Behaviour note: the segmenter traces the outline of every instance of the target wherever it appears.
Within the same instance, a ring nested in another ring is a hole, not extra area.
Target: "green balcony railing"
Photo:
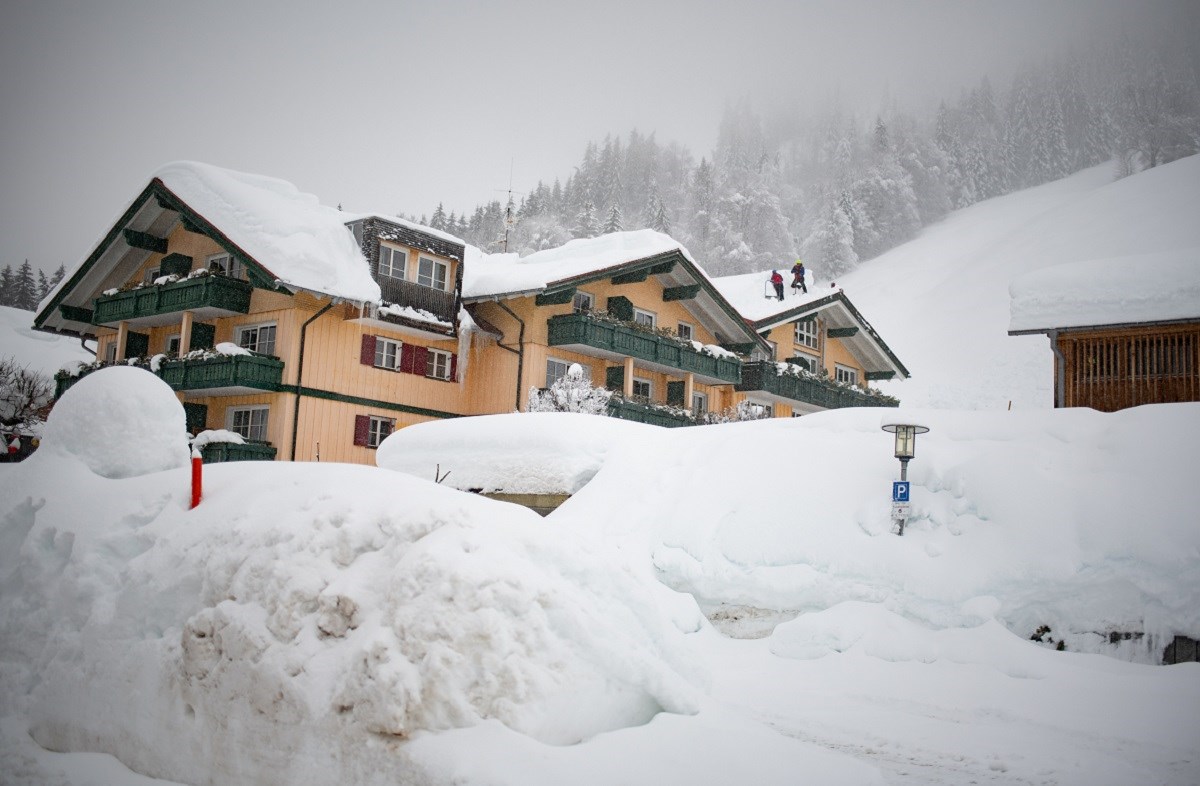
[[[100,325],[190,310],[209,308],[235,313],[248,313],[253,286],[247,282],[221,275],[207,275],[162,285],[149,286],[96,298],[92,320],[93,324]]]
[[[205,359],[185,359],[165,361],[160,365],[159,376],[175,390],[193,391],[214,388],[238,387],[265,390],[277,390],[282,380],[283,362],[277,358],[257,355],[224,355]]]
[[[741,382],[735,386],[736,391],[763,391],[789,399],[829,409],[852,407],[897,407],[899,402],[890,396],[874,395],[841,386],[831,381],[808,376],[798,376],[788,373],[780,373],[774,362],[757,361],[743,364]]]
[[[600,319],[585,313],[552,316],[548,321],[548,343],[552,346],[579,344],[620,354],[729,383],[738,383],[742,377],[742,363],[739,359],[711,356],[669,338],[642,331],[623,323]]]
[[[634,400],[614,396],[608,402],[608,416],[642,423],[666,427],[695,426],[698,422],[688,414],[654,406]]]
[[[208,358],[188,358],[176,360],[163,360],[156,374],[175,390],[184,391],[200,391],[219,388],[244,388],[273,391],[278,389],[282,381],[283,361],[273,357],[257,355],[224,355]],[[59,398],[82,377],[105,366],[122,364],[103,364],[96,367],[89,367],[74,376],[61,373],[55,377],[56,388],[55,399]],[[150,372],[149,366],[143,363],[137,366]]]
[[[209,443],[201,449],[202,458],[204,463],[218,463],[240,461],[274,461],[278,449],[267,442],[247,442],[242,444],[228,443]]]

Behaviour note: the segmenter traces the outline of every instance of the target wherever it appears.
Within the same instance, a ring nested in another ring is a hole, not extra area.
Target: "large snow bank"
[[[206,466],[204,501],[187,511],[188,472],[163,473],[151,486],[139,479],[104,481],[46,453],[40,466],[15,465],[0,476],[0,666],[2,715],[23,707],[32,717],[32,735],[47,749],[109,751],[140,772],[187,782],[254,783],[411,782],[414,763],[391,744],[420,732],[470,726],[490,718],[544,743],[571,743],[614,729],[644,724],[660,712],[695,714],[703,678],[679,650],[685,633],[703,624],[694,602],[625,567],[597,545],[547,527],[534,513],[373,467],[262,463]]]
[[[551,516],[555,524],[595,533],[639,548],[671,586],[694,594],[706,606],[729,604],[806,613],[851,600],[875,602],[936,628],[978,624],[992,615],[1021,637],[1030,637],[1044,624],[1072,650],[1114,653],[1129,659],[1158,663],[1173,634],[1200,637],[1200,530],[1194,524],[1200,501],[1191,448],[1200,438],[1200,403],[1142,407],[1109,415],[1086,410],[996,413],[907,411],[931,431],[916,438],[916,458],[909,464],[912,510],[903,538],[892,535],[890,483],[899,476],[892,435],[881,430],[878,410],[834,410],[800,418],[668,431],[629,450],[613,451],[596,478]],[[1144,635],[1110,646],[1109,633]]]
[[[276,178],[239,172],[197,162],[179,161],[164,165],[154,174],[164,185],[287,285],[359,301],[380,301],[379,285],[371,278],[367,262],[346,226],[344,215],[334,208],[321,205],[315,196],[301,192],[291,183]]]
[[[611,233],[598,237],[572,240],[562,246],[521,257],[516,254],[488,254],[468,245],[464,269],[463,294],[464,298],[483,297],[499,294],[541,290],[551,283],[602,270],[670,251],[680,251],[687,258],[692,259],[679,242],[664,234],[648,229],[635,231]]]
[[[455,419],[419,424],[399,430],[386,438],[377,451],[376,462],[380,467],[432,480],[437,471],[446,476],[445,485],[464,490],[518,494],[573,494],[593,478],[614,446],[642,437],[658,428],[612,418],[572,413],[517,413]]]
[[[50,464],[50,455],[75,457],[96,474],[108,478],[130,478],[187,465],[189,457],[185,413],[171,388],[157,376],[136,368],[115,366],[99,370],[79,379],[55,404],[45,426],[35,464],[39,467]]]
[[[1200,246],[1160,253],[1068,263],[1031,272],[1017,278],[1010,284],[1011,310],[1010,331],[1193,319],[1200,319]]]

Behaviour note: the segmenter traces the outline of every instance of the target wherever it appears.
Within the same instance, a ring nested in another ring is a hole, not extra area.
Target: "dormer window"
[[[378,275],[402,280],[406,278],[407,252],[403,250],[385,246],[380,247]]]
[[[206,267],[210,273],[224,275],[242,280],[247,280],[245,267],[240,261],[234,258],[229,253],[222,253],[209,256],[206,261]]]
[[[448,272],[448,265],[428,257],[422,256],[419,260],[417,281],[419,285],[447,292]]]
[[[795,336],[794,340],[796,345],[817,349],[819,337],[818,325],[815,318],[809,318],[811,319],[799,321],[795,323]]]

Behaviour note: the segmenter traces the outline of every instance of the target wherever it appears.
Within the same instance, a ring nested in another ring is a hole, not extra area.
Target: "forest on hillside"
[[[943,101],[932,116],[919,116],[890,101],[871,117],[852,114],[834,105],[821,109],[805,106],[760,115],[745,101],[725,109],[715,150],[698,158],[685,147],[636,131],[587,143],[581,160],[566,180],[540,181],[525,194],[477,206],[471,214],[448,214],[440,204],[429,216],[407,217],[453,234],[489,252],[531,253],[580,238],[621,230],[653,228],[678,238],[711,274],[722,275],[786,267],[798,256],[828,280],[903,242],[953,209],[1053,180],[1112,159],[1116,178],[1200,152],[1200,58],[1194,46],[1185,52],[1169,52],[1126,40],[1023,67],[1003,89],[986,79],[955,98]]]

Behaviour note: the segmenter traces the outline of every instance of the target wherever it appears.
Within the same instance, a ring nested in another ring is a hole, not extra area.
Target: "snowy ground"
[[[1087,204],[1106,223],[1116,221],[1109,188],[1130,191],[1149,209],[1166,210],[1147,177],[1169,192],[1196,162],[1181,162],[1107,187],[1096,171],[954,214],[938,247],[979,246],[976,275],[936,269],[925,253],[893,251],[896,272],[956,307],[918,310],[929,323],[904,321],[865,275],[847,291],[918,376],[896,392],[929,405],[958,400],[957,409],[902,409],[927,426],[910,469],[914,513],[903,538],[893,535],[888,493],[898,471],[878,410],[843,410],[797,419],[671,430],[551,415],[484,418],[400,431],[379,450],[382,467],[275,463],[209,466],[201,507],[189,512],[182,411],[159,379],[127,368],[96,372],[75,384],[52,415],[41,450],[24,464],[0,465],[0,783],[6,784],[596,784],[1197,784],[1200,776],[1200,664],[1154,665],[1174,633],[1200,637],[1200,493],[1191,446],[1200,441],[1200,404],[1145,407],[1113,414],[1043,409],[1034,364],[1008,353],[1006,290],[997,248],[1032,246],[1016,240],[1020,215],[1043,243]],[[527,485],[543,475],[578,492],[549,518],[432,482],[434,464],[488,487],[507,474]],[[996,368],[963,366],[971,340],[997,349]],[[1010,413],[996,395],[997,373],[1023,393]],[[1183,248],[1197,230],[1180,220],[1172,242]],[[966,224],[990,207],[1011,217]],[[77,415],[104,411],[97,427]]]
[[[94,356],[83,349],[77,339],[32,330],[33,312],[8,307],[0,306],[0,359],[12,356],[21,367],[27,367],[51,376],[61,368],[76,363],[89,363],[95,360]]]

